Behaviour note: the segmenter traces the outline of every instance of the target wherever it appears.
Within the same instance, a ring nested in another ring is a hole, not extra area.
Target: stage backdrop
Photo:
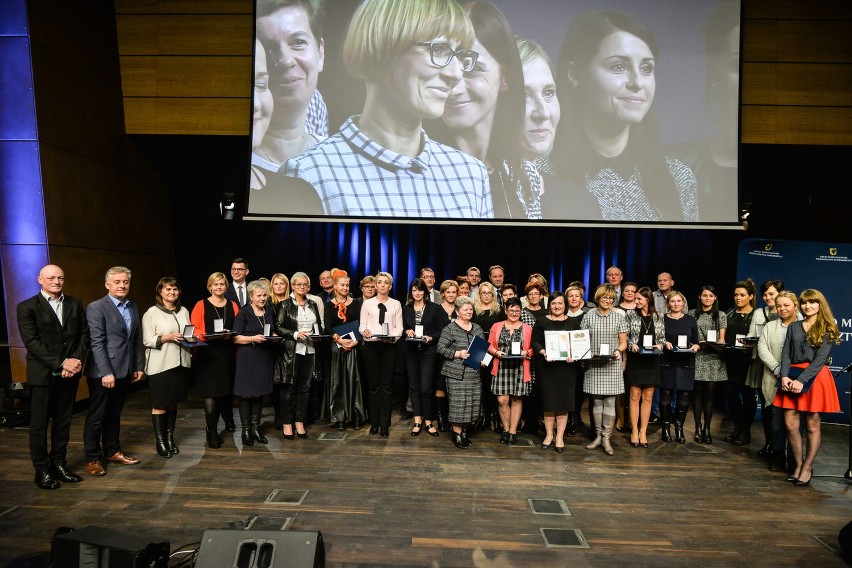
[[[852,243],[829,243],[777,240],[746,239],[739,246],[737,274],[739,278],[751,277],[758,286],[768,279],[781,279],[787,289],[798,293],[807,288],[819,289],[828,300],[841,332],[841,343],[832,349],[829,368],[836,374],[852,362],[852,296],[849,292],[849,286],[852,281]],[[850,388],[850,373],[835,378],[841,405],[841,413],[823,415],[825,422],[850,424],[849,394]]]

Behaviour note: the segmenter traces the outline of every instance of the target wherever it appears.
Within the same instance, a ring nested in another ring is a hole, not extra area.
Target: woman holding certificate
[[[580,322],[578,318],[567,317],[565,313],[566,303],[564,295],[556,290],[550,297],[550,314],[538,319],[532,331],[531,343],[536,356],[536,375],[539,385],[540,404],[543,412],[546,435],[541,445],[541,450],[547,450],[553,445],[556,452],[564,452],[564,434],[567,424],[569,411],[573,410],[575,402],[575,385],[577,378],[577,364],[570,359],[558,359],[554,353],[549,354],[546,349],[548,334],[580,329]],[[555,441],[553,434],[554,422],[556,426]]]
[[[196,350],[193,363],[195,382],[195,395],[204,398],[207,441],[208,448],[215,449],[221,446],[222,440],[218,433],[218,424],[220,413],[225,423],[225,430],[230,433],[235,431],[233,416],[233,395],[235,363],[234,356],[234,345],[229,340],[231,336],[227,334],[217,338],[208,334],[233,329],[236,315],[239,311],[237,304],[224,296],[228,284],[224,273],[217,272],[210,275],[207,281],[207,287],[211,294],[208,299],[198,301],[191,313],[190,319],[195,328],[196,334],[209,344],[206,348]]]
[[[351,422],[354,429],[359,429],[366,418],[361,372],[361,365],[358,340],[341,330],[342,336],[335,330],[347,323],[354,327],[360,314],[362,299],[354,299],[349,295],[350,281],[349,276],[337,275],[334,281],[334,287],[331,299],[324,305],[327,328],[332,335],[331,357],[328,389],[326,395],[328,400],[330,421],[340,430],[344,430],[347,423]]]
[[[812,467],[821,442],[820,421],[820,412],[831,413],[841,411],[834,378],[826,364],[833,344],[840,344],[840,333],[825,297],[818,290],[806,289],[800,294],[799,307],[805,320],[790,323],[782,352],[780,375],[781,387],[772,404],[784,409],[788,438],[797,467],[788,479],[797,486],[808,486],[813,473]],[[800,417],[803,413],[806,422],[807,436],[807,452],[803,459],[803,449],[800,431]]]
[[[672,440],[670,431],[671,419],[671,402],[675,391],[677,391],[675,422],[675,438],[678,443],[685,444],[683,428],[690,401],[690,394],[693,389],[695,377],[695,354],[700,348],[697,323],[695,318],[683,312],[686,302],[685,298],[680,292],[672,291],[667,296],[668,311],[664,321],[666,343],[665,348],[667,352],[662,362],[661,385],[659,400],[663,441],[668,443]]]
[[[404,344],[404,360],[409,382],[410,397],[414,421],[410,436],[417,436],[425,429],[429,435],[435,437],[439,435],[437,428],[433,425],[434,409],[433,381],[435,365],[437,340],[448,321],[445,314],[438,305],[428,300],[428,287],[422,279],[416,278],[411,282],[407,303],[402,309],[403,327],[406,340]]]
[[[660,384],[660,357],[657,356],[665,342],[665,334],[662,316],[656,311],[651,288],[644,287],[635,292],[635,309],[626,310],[626,321],[628,328],[628,345],[625,382],[629,387],[630,399],[631,443],[633,447],[648,447],[647,436],[647,427],[649,422],[655,388]]]
[[[610,441],[616,415],[615,406],[616,396],[624,393],[624,383],[622,369],[622,357],[627,348],[627,334],[628,328],[623,314],[613,309],[617,293],[610,284],[598,286],[593,300],[597,307],[587,312],[582,321],[581,328],[589,331],[591,349],[593,358],[589,361],[584,380],[584,392],[592,396],[592,411],[595,423],[596,437],[586,448],[594,449],[601,446],[608,455],[614,454]]]
[[[470,356],[468,349],[475,336],[482,336],[482,330],[472,319],[474,312],[474,302],[468,296],[459,296],[456,300],[456,318],[443,329],[438,340],[437,352],[447,360],[443,363],[442,372],[447,385],[449,398],[449,419],[452,424],[454,446],[460,449],[466,449],[471,443],[467,431],[468,425],[477,419],[480,413],[480,400],[479,369],[463,364]]]
[[[530,360],[533,352],[531,346],[532,328],[520,320],[522,309],[520,300],[512,297],[504,305],[507,320],[493,324],[489,336],[489,353],[495,357],[492,373],[492,392],[497,396],[498,410],[503,427],[501,443],[511,445],[516,443],[517,428],[522,412],[522,397],[530,394],[532,383]]]
[[[692,406],[695,423],[695,442],[713,444],[710,425],[713,413],[715,384],[727,380],[727,373],[724,361],[717,346],[724,343],[727,324],[727,315],[719,310],[717,293],[713,286],[705,285],[701,290],[698,301],[700,307],[689,312],[697,320],[700,348],[695,357],[695,379]]]
[[[369,388],[369,400],[368,405],[371,423],[370,434],[374,435],[378,433],[383,437],[388,437],[391,416],[392,396],[392,379],[398,353],[396,342],[403,333],[402,308],[400,302],[388,296],[394,279],[389,272],[379,272],[376,276],[376,296],[364,301],[361,309],[359,329],[364,339],[362,351]]]
[[[240,397],[239,408],[242,430],[242,442],[244,446],[252,446],[255,440],[264,445],[267,441],[260,431],[263,397],[272,392],[273,377],[276,355],[274,344],[269,338],[274,328],[275,310],[268,304],[268,290],[264,283],[256,280],[248,283],[247,290],[249,301],[236,316],[233,328],[235,334],[234,341],[237,345],[237,350],[234,395]]]

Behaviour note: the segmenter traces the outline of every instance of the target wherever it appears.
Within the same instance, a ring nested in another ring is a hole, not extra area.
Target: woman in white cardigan
[[[783,409],[773,406],[772,402],[775,397],[777,382],[780,376],[782,348],[785,342],[788,326],[797,320],[798,314],[797,307],[798,301],[795,293],[782,291],[774,298],[774,306],[779,318],[769,321],[764,326],[757,347],[757,353],[760,360],[763,364],[762,382],[760,386],[763,399],[766,403],[762,410],[764,414],[768,413],[770,417],[770,437],[767,441],[771,446],[772,450],[769,461],[769,470],[774,471],[783,471],[786,467],[785,459],[786,437],[786,432]]]
[[[180,286],[174,277],[164,277],[157,283],[155,299],[156,303],[142,317],[142,332],[144,345],[147,346],[145,371],[148,376],[152,412],[152,422],[155,435],[157,453],[166,459],[180,452],[174,441],[174,433],[178,404],[186,400],[188,370],[191,365],[191,357],[190,348],[184,338],[183,331],[190,322],[190,316],[188,310],[180,305]]]

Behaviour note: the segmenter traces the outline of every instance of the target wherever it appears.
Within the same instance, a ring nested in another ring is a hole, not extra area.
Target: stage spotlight
[[[224,220],[229,221],[233,220],[235,217],[236,204],[234,198],[234,193],[225,193],[220,204],[220,212],[222,215]]]

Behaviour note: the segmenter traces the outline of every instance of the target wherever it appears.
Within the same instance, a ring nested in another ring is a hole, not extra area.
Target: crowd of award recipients
[[[66,452],[78,379],[86,375],[90,399],[83,435],[87,474],[102,477],[108,465],[140,463],[120,443],[120,416],[130,384],[147,377],[156,453],[167,459],[180,452],[175,431],[177,409],[191,389],[204,403],[207,447],[215,450],[225,444],[220,431],[237,432],[233,409],[238,406],[242,447],[268,443],[261,418],[265,397],[272,403],[275,432],[286,440],[311,439],[305,424],[356,431],[386,439],[390,434],[394,375],[407,377],[409,436],[451,437],[454,446],[464,451],[474,443],[516,445],[519,430],[542,438],[539,448],[563,453],[566,437],[588,432],[591,441],[585,448],[613,454],[617,445],[648,448],[648,424],[659,423],[659,443],[686,443],[685,422],[692,404],[695,443],[710,444],[716,385],[721,384],[735,428],[724,440],[735,445],[749,445],[759,397],[766,445],[758,452],[767,458],[770,470],[787,472],[795,486],[808,486],[820,441],[820,413],[841,410],[833,377],[826,364],[839,333],[826,298],[817,290],[788,291],[778,279],[762,283],[759,292],[766,306],[756,307],[757,289],[751,279],[735,283],[732,296],[702,285],[692,311],[669,273],[661,273],[654,288],[626,281],[619,267],[612,266],[586,302],[584,283],[573,281],[565,291],[551,291],[543,275],[534,272],[521,287],[508,283],[502,266],[491,266],[484,280],[478,267],[438,284],[433,268],[425,268],[404,290],[404,304],[392,296],[393,276],[385,271],[358,281],[359,295],[346,271],[335,268],[320,273],[318,295],[310,294],[311,280],[305,272],[250,280],[248,261],[239,257],[231,263],[230,281],[222,271],[211,274],[205,283],[210,295],[189,309],[182,304],[181,288],[175,277],[163,277],[156,286],[153,305],[142,315],[130,296],[131,270],[118,265],[105,273],[107,295],[83,309],[80,300],[63,294],[65,275],[60,266],[46,265],[39,274],[40,293],[18,305],[17,320],[27,353],[27,380],[32,393],[30,448],[38,486],[48,490],[83,480],[68,468]],[[561,358],[546,347],[547,332],[588,330],[588,352]],[[734,309],[719,310],[719,294],[733,299]],[[485,353],[471,349],[475,336],[487,341]],[[588,398],[590,427],[582,423],[581,408]],[[613,444],[613,430],[624,433],[622,444]]]

